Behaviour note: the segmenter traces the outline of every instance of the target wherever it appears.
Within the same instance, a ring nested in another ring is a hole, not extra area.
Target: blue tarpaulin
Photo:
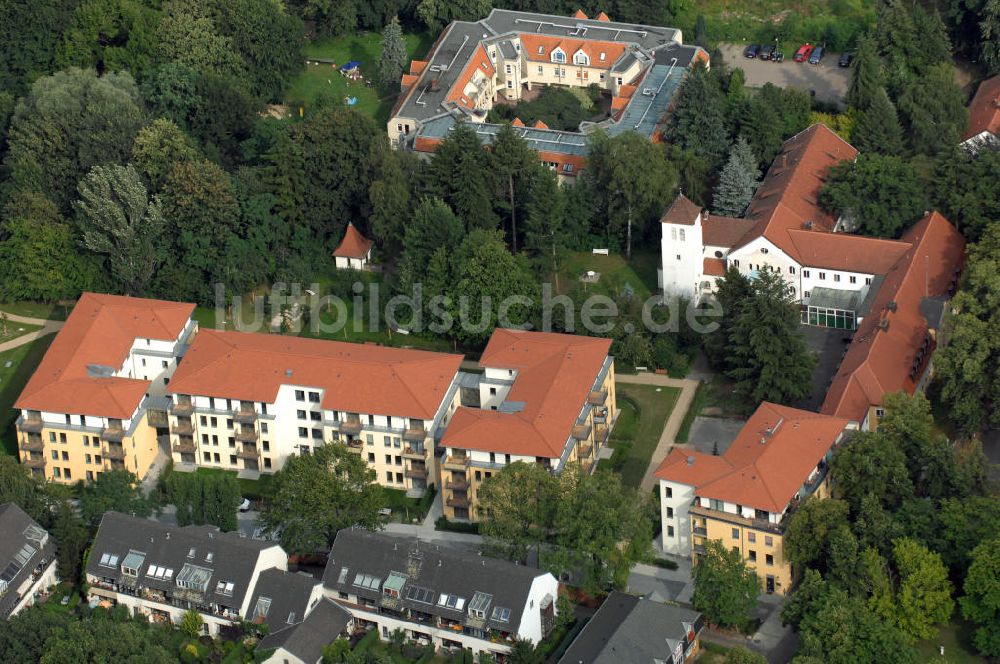
[[[361,65],[360,61],[351,61],[341,66],[341,71],[349,71],[355,69]]]

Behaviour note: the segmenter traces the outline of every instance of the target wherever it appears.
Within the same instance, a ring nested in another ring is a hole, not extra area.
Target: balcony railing
[[[190,453],[194,453],[196,450],[196,446],[194,442],[191,438],[184,438],[186,439],[181,439],[173,445],[173,451],[181,454]]]
[[[259,435],[255,429],[247,427],[241,427],[239,431],[236,433],[235,437],[238,441],[245,442],[257,442]]]
[[[193,435],[193,424],[189,418],[178,418],[177,423],[172,428],[172,433],[180,435]]]
[[[104,455],[105,457],[114,461],[123,461],[125,458],[125,453],[123,447],[120,445],[109,445],[104,448]]]
[[[22,460],[22,464],[30,468],[44,468],[46,465],[46,459],[42,456],[30,456]]]
[[[26,451],[42,452],[44,449],[44,443],[41,437],[36,434],[28,434],[22,438],[20,445],[20,449]]]
[[[350,440],[345,444],[349,451],[354,452],[359,454],[363,452],[364,443],[360,440]]]
[[[363,425],[359,417],[349,417],[348,418],[340,422],[339,430],[344,433],[352,435],[356,435],[360,433]]]
[[[408,427],[403,434],[403,439],[409,442],[423,442],[427,435],[425,427]]]
[[[607,400],[608,394],[608,390],[596,390],[590,392],[588,396],[588,403],[592,405],[603,406]]]
[[[235,421],[244,424],[253,424],[257,419],[257,412],[252,408],[241,408],[235,412],[234,417]]]
[[[149,410],[147,413],[147,418],[149,425],[158,428],[168,427],[169,424],[166,412],[161,410]]]
[[[465,468],[469,461],[469,457],[462,455],[453,455],[445,458],[443,463],[444,467]]]
[[[171,404],[170,409],[170,413],[176,415],[191,415],[194,410],[194,404],[189,400],[180,400]]]
[[[750,528],[761,531],[769,532],[780,535],[784,532],[783,524],[774,523],[766,519],[761,519],[757,518],[751,519],[727,512],[712,509],[703,507],[697,504],[692,504],[689,509],[689,513],[696,516]]]
[[[40,433],[44,427],[44,422],[39,418],[22,418],[20,421],[19,426],[22,431],[32,433]]]
[[[605,426],[598,426],[595,430],[595,440],[599,443],[603,444],[608,440],[610,429]]]
[[[405,447],[402,454],[404,458],[417,459],[425,459],[425,451],[422,449],[416,449],[412,447]]]
[[[469,488],[469,484],[468,480],[462,479],[448,479],[445,483],[446,488],[451,490],[464,491]]]
[[[238,451],[237,456],[244,459],[259,459],[259,451],[255,445],[242,445]]]
[[[707,536],[707,529],[703,527],[693,527],[692,530],[695,535],[703,536]]]
[[[125,432],[123,428],[119,426],[110,426],[102,429],[100,435],[101,439],[110,442],[122,442],[125,436]]]
[[[593,422],[601,424],[606,423],[608,414],[608,409],[605,407],[594,408],[593,415]]]
[[[589,438],[593,426],[589,423],[575,425],[572,430],[572,437],[578,440],[585,440]]]
[[[593,453],[593,445],[580,445],[577,451],[577,456],[578,460],[586,460],[591,458]]]
[[[405,477],[422,479],[427,477],[427,469],[423,467],[413,467],[406,469],[405,473]]]
[[[446,499],[446,504],[451,507],[466,508],[470,507],[470,501],[467,496],[452,496]]]

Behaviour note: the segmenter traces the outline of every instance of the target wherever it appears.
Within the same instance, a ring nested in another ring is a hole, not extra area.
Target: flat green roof
[[[812,289],[810,295],[808,303],[808,307],[815,307],[855,312],[858,306],[860,297],[860,291],[845,290],[822,287]]]

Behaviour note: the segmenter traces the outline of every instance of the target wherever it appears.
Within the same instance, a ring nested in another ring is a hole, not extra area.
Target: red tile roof
[[[776,157],[752,200],[745,217],[755,224],[736,246],[740,247],[761,236],[765,237],[799,263],[807,265],[788,231],[809,228],[814,231],[831,232],[836,220],[819,206],[818,198],[827,170],[841,161],[854,159],[858,151],[823,124],[815,124],[786,141],[780,154]]]
[[[513,121],[511,122],[512,126],[519,127],[525,127],[524,123],[519,117],[515,117]]]
[[[549,128],[541,119],[537,119],[533,126],[536,129],[547,129]]]
[[[902,238],[911,246],[886,273],[868,314],[858,328],[821,407],[820,412],[863,421],[869,407],[881,405],[884,394],[903,390],[911,394],[933,348],[933,340],[928,333],[928,323],[921,309],[921,302],[926,298],[947,296],[955,286],[964,255],[964,239],[951,223],[937,212],[932,212],[908,230]],[[923,347],[923,356],[917,359]]]
[[[681,193],[676,198],[661,218],[661,223],[666,223],[690,225],[694,225],[696,219],[702,210],[700,205],[696,204]]]
[[[277,335],[201,330],[169,383],[169,393],[210,396],[268,403],[273,403],[282,384],[324,389],[322,405],[326,409],[432,420],[458,371],[463,356],[449,354]]]
[[[703,215],[702,226],[702,238],[704,246],[710,246],[730,248],[746,234],[752,223],[744,219],[710,214]]]
[[[675,448],[654,473],[658,478],[693,486],[697,495],[775,513],[782,513],[850,422],[847,418],[823,415],[763,401],[722,456],[716,456]]]
[[[581,171],[585,168],[587,161],[585,156],[557,152],[539,151],[538,155],[540,160],[557,164],[557,172],[561,175],[579,175]],[[573,167],[572,171],[567,172],[562,168],[566,164],[571,164]]]
[[[442,139],[418,135],[414,141],[414,151],[429,153],[436,151],[436,148],[442,143]]]
[[[87,368],[93,365],[112,368],[116,371],[121,368],[136,339],[176,340],[187,324],[195,307],[191,304],[84,292],[15,404],[15,408],[123,419],[132,416],[149,389],[150,381],[128,378],[106,378],[90,376]]]
[[[572,335],[497,329],[493,334],[480,360],[480,366],[516,370],[517,375],[507,397],[507,402],[522,402],[525,406],[520,412],[508,413],[463,407],[456,410],[440,444],[444,447],[553,458],[560,456],[583,406],[608,356],[611,341],[607,339]]]
[[[583,9],[577,9],[575,13],[573,14],[573,18],[580,19],[588,19],[588,16],[581,10]]]
[[[338,246],[332,253],[333,257],[363,258],[367,256],[373,244],[373,241],[363,236],[356,228],[353,224],[349,222],[343,238]]]
[[[609,69],[627,49],[627,44],[607,41],[580,39],[541,35],[529,33],[518,33],[522,46],[522,52],[528,60],[542,62],[551,62],[551,54],[554,49],[561,48],[566,55],[566,64],[570,66],[573,62],[573,55],[581,49],[588,56],[591,68]],[[605,55],[604,60],[599,59],[601,52]]]
[[[422,73],[428,64],[428,61],[416,60],[412,60],[410,64],[410,74],[417,76]]]
[[[882,274],[889,270],[907,250],[910,246],[907,242],[874,238],[846,233],[828,233],[797,229],[787,230],[787,236],[797,258],[801,265],[819,268],[828,268],[863,273]]]
[[[726,273],[726,263],[724,259],[714,258],[703,258],[703,275],[723,277]]]
[[[1000,137],[1000,74],[981,82],[969,107],[970,114],[968,128],[962,140],[966,140],[985,132],[989,132]]]
[[[491,77],[496,73],[493,65],[485,49],[480,43],[463,69],[461,74],[449,90],[446,100],[455,102],[471,110],[473,106],[472,101],[466,96],[465,87],[472,81],[477,70],[487,77]]]
[[[418,80],[420,76],[414,75],[403,74],[401,78],[401,90],[404,90],[414,85]]]
[[[601,11],[597,17],[596,20],[604,22],[610,22],[610,18],[609,17],[605,12]]]

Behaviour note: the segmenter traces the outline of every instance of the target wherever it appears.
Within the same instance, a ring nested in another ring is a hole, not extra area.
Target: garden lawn
[[[642,302],[649,298],[657,288],[657,266],[660,258],[658,252],[634,251],[631,261],[626,261],[624,254],[599,255],[588,252],[573,252],[567,256],[560,271],[559,293],[568,293],[586,272],[591,270],[600,274],[599,282],[590,284],[582,284],[587,293],[608,295],[614,299],[623,292],[626,284],[632,288],[637,299]]]
[[[66,306],[50,303],[43,303],[23,301],[13,302],[0,303],[0,310],[10,314],[43,319],[65,320],[72,309],[72,306]]]
[[[243,479],[237,478],[242,496],[249,499],[258,500],[262,499],[268,492],[273,476],[261,473],[259,480]],[[201,474],[208,475],[229,474],[237,477],[237,472],[228,470],[213,468],[200,467],[195,471]]]
[[[361,33],[318,40],[307,45],[303,50],[307,59],[314,58],[333,61],[336,67],[329,63],[315,64],[306,64],[302,73],[293,80],[285,92],[284,99],[294,117],[298,117],[300,107],[307,115],[319,96],[326,96],[341,102],[347,97],[356,97],[358,101],[353,108],[373,118],[381,127],[387,122],[396,96],[397,86],[388,94],[379,91],[377,83],[377,67],[381,52],[381,33]],[[433,41],[433,36],[428,33],[404,34],[408,59],[420,58],[426,53]],[[376,82],[375,87],[367,87],[363,81],[352,81],[340,73],[339,66],[353,60],[359,61],[361,74],[367,79]]]
[[[633,487],[639,487],[651,461],[652,454],[657,446],[665,424],[680,394],[680,389],[674,388],[620,383],[616,383],[617,403],[621,413],[612,433],[610,444],[613,449],[622,446],[626,448],[625,457],[619,469],[624,484]]]
[[[434,497],[434,491],[428,489],[423,498],[414,498],[406,496],[406,491],[386,488],[384,492],[385,498],[385,506],[392,510],[391,520],[409,524],[414,520],[421,522],[426,516]]]
[[[972,632],[972,627],[958,619],[941,627],[939,634],[936,638],[919,641],[915,644],[918,651],[918,661],[939,664],[986,664],[987,660],[976,653],[975,647],[971,644]],[[942,644],[945,649],[944,657],[939,656],[939,648]]]
[[[37,367],[56,334],[51,334],[0,354],[0,435],[3,445],[3,453],[17,456],[17,439],[14,423],[19,413],[13,409],[14,402]],[[11,361],[11,366],[7,368],[6,363]]]

